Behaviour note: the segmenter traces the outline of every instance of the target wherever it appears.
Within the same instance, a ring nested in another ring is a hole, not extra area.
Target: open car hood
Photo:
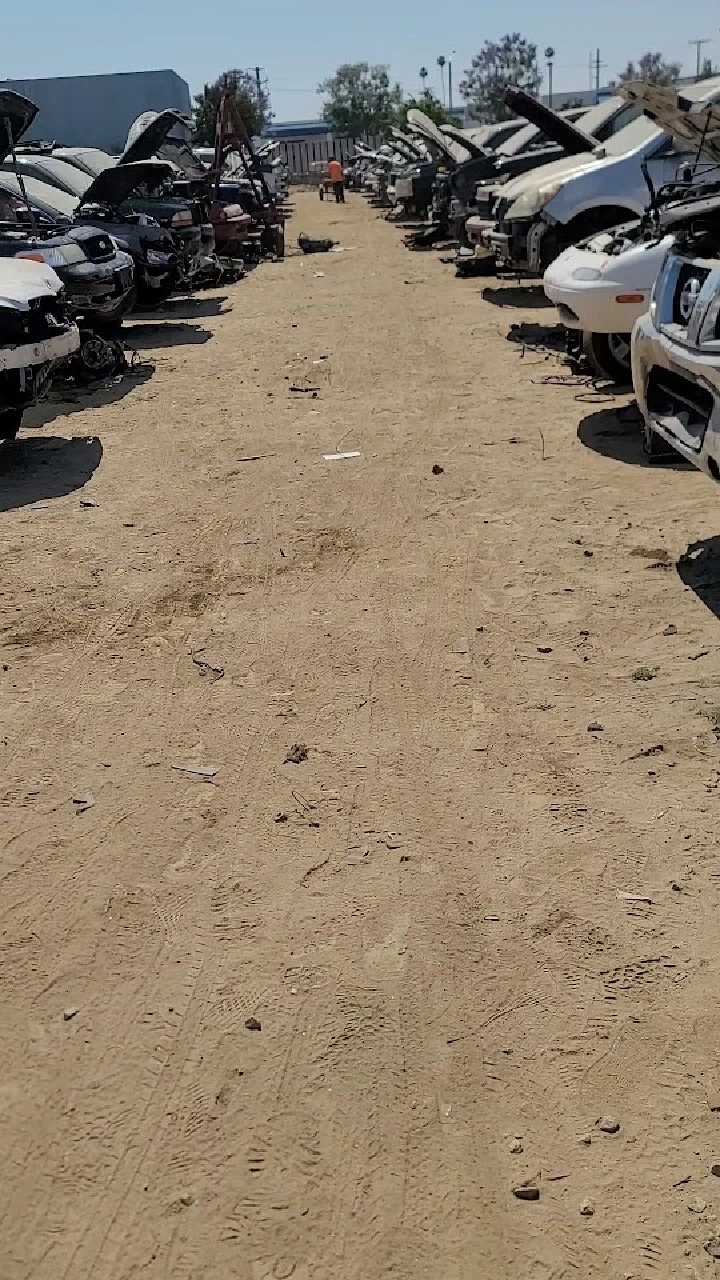
[[[598,140],[585,133],[560,115],[523,90],[508,85],[505,91],[504,98],[506,105],[533,124],[549,139],[561,147],[570,155],[592,152],[598,145]]]
[[[445,135],[441,131],[429,117],[417,108],[410,108],[407,113],[408,124],[418,133],[429,141],[450,161],[453,166],[464,163],[471,157],[464,143],[460,146]]]
[[[686,98],[673,87],[653,85],[643,81],[631,81],[618,86],[618,93],[627,101],[636,103],[653,122],[694,151],[700,150],[716,163],[720,163],[720,104],[701,105]]]
[[[460,145],[467,151],[472,159],[478,159],[487,154],[480,145],[479,146],[462,131],[454,126],[446,124],[442,126],[442,133]]]
[[[188,121],[177,111],[168,109],[161,112],[147,111],[135,120],[129,131],[124,150],[118,162],[122,165],[147,160],[158,154],[168,138],[173,128],[180,126],[187,129]]]
[[[393,126],[391,132],[393,139],[400,144],[403,149],[419,159],[424,158],[426,154],[424,146],[415,139],[397,127]]]
[[[97,204],[119,207],[137,188],[146,183],[153,186],[173,175],[173,171],[170,165],[163,161],[145,161],[118,165],[109,168],[94,178],[78,205]]]
[[[0,90],[0,163],[6,159],[12,149],[8,133],[8,122],[13,146],[21,139],[34,120],[38,112],[38,107],[30,100],[15,92],[8,90]]]

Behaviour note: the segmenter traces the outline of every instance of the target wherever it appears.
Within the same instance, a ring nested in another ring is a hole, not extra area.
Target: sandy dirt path
[[[301,194],[292,228],[340,237],[348,252],[266,266],[221,295],[175,305],[168,329],[137,323],[134,340],[158,362],[152,379],[42,413],[0,470],[3,581],[0,592],[0,1105],[3,1133],[0,1251],[2,1280],[604,1280],[714,1276],[716,1265],[702,1247],[714,1230],[720,1183],[709,1171],[720,1154],[718,1015],[719,582],[717,495],[706,478],[682,468],[645,468],[637,434],[581,387],[544,382],[557,366],[507,340],[511,323],[551,323],[538,298],[513,286],[458,281],[436,255],[411,255],[358,196],[342,211]],[[529,1180],[541,1199],[519,1202],[512,1189]],[[326,463],[324,454],[358,449],[360,458]],[[620,1131],[606,1135],[596,1123],[610,1114]]]

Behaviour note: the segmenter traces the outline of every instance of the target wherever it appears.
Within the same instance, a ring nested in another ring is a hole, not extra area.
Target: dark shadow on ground
[[[561,324],[545,325],[532,322],[513,323],[506,336],[508,341],[521,346],[536,347],[565,353],[567,343],[566,330]]]
[[[715,535],[689,545],[687,550],[679,559],[676,566],[680,578],[685,585],[691,588],[701,601],[716,617],[720,620],[720,536]]]
[[[499,307],[513,307],[521,309],[548,308],[552,307],[545,294],[542,285],[518,285],[494,288],[490,287],[485,288],[482,295],[485,300]]]
[[[36,429],[46,426],[60,416],[72,414],[116,403],[129,394],[134,388],[145,383],[153,376],[154,370],[152,364],[140,364],[117,379],[104,384],[84,386],[55,382],[47,400],[25,412],[24,427]]]
[[[603,456],[632,465],[648,465],[643,445],[642,420],[636,406],[625,406],[621,408],[603,409],[588,415],[580,422],[577,432],[578,438],[583,445]],[[660,465],[666,468],[687,470],[688,464],[675,453]]]
[[[135,319],[153,323],[160,323],[177,320],[192,320],[211,317],[226,313],[232,309],[223,305],[230,301],[229,294],[211,296],[171,298],[157,308],[135,308],[129,320],[128,328]]]
[[[155,320],[151,322],[142,321],[127,325],[123,332],[123,341],[128,348],[136,350],[144,350],[156,348],[168,348],[181,345],[204,345],[212,339],[213,335],[211,331],[198,324],[185,321],[172,321]]]
[[[47,500],[65,496],[84,487],[99,465],[103,454],[102,442],[96,437],[74,437],[67,439],[52,436],[30,437],[21,435],[14,444],[0,445],[0,512],[6,512]]]

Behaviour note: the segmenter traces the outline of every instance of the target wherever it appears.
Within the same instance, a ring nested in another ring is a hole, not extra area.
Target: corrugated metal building
[[[172,108],[187,114],[192,110],[189,85],[173,70],[154,71],[43,79],[11,80],[2,82],[1,87],[14,90],[33,100],[41,109],[26,138],[52,140],[65,145],[85,145],[116,153],[122,150],[131,124],[144,111]]]

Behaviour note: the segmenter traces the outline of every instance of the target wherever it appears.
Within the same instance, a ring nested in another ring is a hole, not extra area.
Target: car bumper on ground
[[[657,330],[650,316],[647,312],[638,321],[633,332],[632,345],[633,382],[639,405],[648,426],[674,448],[680,455],[714,479],[720,479],[720,363],[717,354],[704,354],[696,349],[685,348]]]
[[[588,250],[574,248],[567,251],[546,269],[543,280],[545,294],[558,310],[560,320],[568,327],[596,333],[630,333],[637,319],[647,311],[650,299],[650,289],[630,290],[625,282],[614,280],[605,271],[616,259],[608,258]],[[599,279],[578,280],[573,274],[578,271],[601,273]]]
[[[80,342],[79,331],[75,325],[71,325],[62,333],[39,342],[14,346],[0,346],[0,373],[12,370],[19,370],[50,363],[54,363],[67,358],[79,349]]]

